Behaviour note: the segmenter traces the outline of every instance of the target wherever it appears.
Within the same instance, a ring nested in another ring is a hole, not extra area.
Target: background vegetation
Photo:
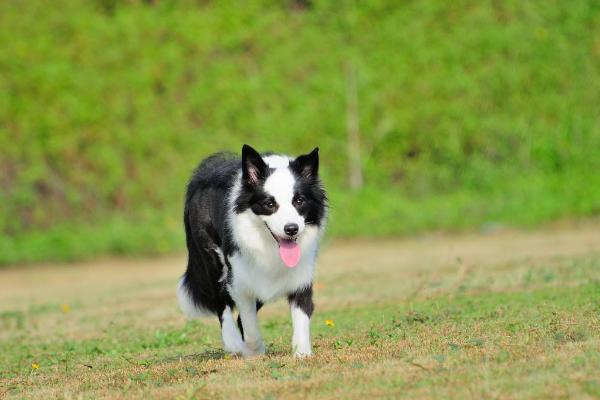
[[[190,1],[58,0],[53,2],[8,0],[0,3],[0,264],[86,257],[106,253],[158,253],[182,248],[181,207],[184,187],[191,170],[204,155],[223,149],[237,151],[243,144],[295,154],[319,145],[332,205],[331,235],[385,235],[408,234],[428,229],[468,229],[506,224],[526,226],[561,217],[584,216],[600,212],[600,3],[591,0],[555,1],[363,1],[266,1],[244,2]],[[364,185],[350,192],[347,183],[357,148]],[[347,139],[353,128],[358,128],[360,145]]]

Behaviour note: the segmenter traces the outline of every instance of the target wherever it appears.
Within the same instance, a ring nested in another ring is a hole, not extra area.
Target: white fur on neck
[[[240,191],[241,185],[241,173],[237,178],[229,200],[229,210],[228,215],[233,239],[239,249],[229,259],[232,266],[231,271],[233,278],[229,290],[234,293],[238,291],[253,295],[264,303],[277,299],[311,283],[318,249],[318,243],[321,237],[321,231],[317,226],[307,225],[297,241],[301,250],[301,257],[299,263],[293,268],[286,267],[279,255],[278,245],[262,221],[250,208],[239,214],[234,211],[234,203]]]

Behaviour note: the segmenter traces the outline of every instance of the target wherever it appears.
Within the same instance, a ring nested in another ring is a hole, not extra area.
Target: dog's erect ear
[[[267,168],[266,164],[258,152],[249,145],[244,144],[242,148],[242,177],[243,181],[253,185],[255,185],[265,178]]]
[[[317,177],[318,173],[319,162],[319,158],[318,154],[319,148],[317,147],[308,154],[298,156],[291,164],[292,169],[299,175],[303,177]]]

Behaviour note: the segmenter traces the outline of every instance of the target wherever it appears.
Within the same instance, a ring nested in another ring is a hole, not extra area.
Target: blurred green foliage
[[[334,235],[383,235],[406,234],[429,229],[461,229],[495,223],[529,225],[560,217],[591,215],[600,212],[600,2],[591,0],[555,1],[273,1],[232,2],[228,1],[38,0],[7,0],[0,3],[0,263],[79,258],[104,253],[160,253],[182,248],[181,208],[185,183],[196,163],[209,153],[224,149],[238,151],[242,144],[296,154],[320,145],[323,177],[329,189],[332,205],[330,232]],[[356,70],[364,188],[354,194],[347,190],[346,108],[347,86],[344,72],[349,64]]]

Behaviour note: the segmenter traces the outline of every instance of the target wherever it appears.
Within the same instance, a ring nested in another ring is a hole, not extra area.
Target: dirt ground
[[[340,295],[350,292],[354,293],[353,300],[333,299],[337,301],[359,301],[357,296],[377,297],[383,300],[388,296],[398,297],[405,281],[435,276],[453,270],[463,274],[473,268],[495,267],[508,262],[541,261],[559,256],[573,257],[600,252],[600,221],[588,221],[583,223],[551,226],[543,230],[529,232],[509,230],[501,230],[493,233],[460,235],[431,234],[414,238],[370,240],[340,240],[326,243],[319,258],[316,281],[316,292],[328,285],[327,297],[337,297],[336,285],[340,288]],[[11,267],[0,269],[0,310],[23,308],[50,302],[69,303],[113,296],[117,293],[127,297],[127,292],[150,293],[153,299],[160,303],[152,306],[172,307],[175,303],[175,287],[178,277],[184,272],[186,260],[183,255],[151,259],[108,259],[90,262]],[[377,291],[365,291],[370,281],[377,281]],[[141,299],[127,298],[127,302],[137,302]],[[141,302],[140,307],[147,307],[148,303]],[[382,286],[381,275],[386,277]],[[323,304],[328,307],[335,304]]]

